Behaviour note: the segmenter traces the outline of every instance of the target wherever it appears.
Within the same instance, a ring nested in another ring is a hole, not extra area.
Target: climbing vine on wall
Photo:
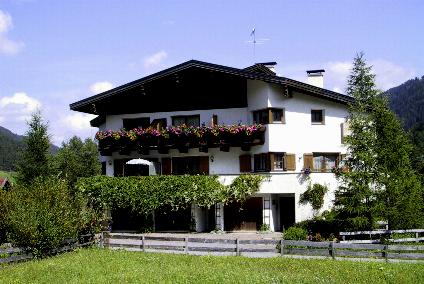
[[[324,202],[324,197],[327,192],[328,192],[328,188],[326,185],[322,185],[318,183],[314,183],[314,184],[309,183],[307,190],[302,194],[300,196],[299,203],[304,204],[305,204],[309,203],[312,207],[314,210],[318,211],[323,206]]]
[[[218,203],[229,203],[235,201],[243,201],[251,195],[259,191],[260,185],[264,178],[262,175],[251,175],[247,174],[238,176],[231,184],[227,186],[220,183],[217,176],[193,175],[171,176],[173,175],[132,177],[116,177],[98,176],[80,179],[76,184],[77,193],[87,197],[90,204],[93,208],[100,211],[105,209],[128,208],[137,213],[144,214],[149,214],[154,210],[164,206],[170,206],[175,210],[189,206],[193,203],[203,207],[208,207]]]

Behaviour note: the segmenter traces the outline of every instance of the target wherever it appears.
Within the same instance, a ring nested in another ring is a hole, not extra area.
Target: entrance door
[[[224,229],[227,231],[241,230],[244,231],[254,231],[258,230],[262,224],[262,197],[253,197],[248,199],[243,203],[234,202],[224,207]]]
[[[282,232],[284,227],[285,230],[286,229],[291,226],[294,225],[295,221],[295,197],[293,196],[287,196],[283,197],[280,197],[280,227]]]

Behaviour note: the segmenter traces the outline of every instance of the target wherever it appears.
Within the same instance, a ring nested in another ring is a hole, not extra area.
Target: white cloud
[[[158,65],[169,56],[168,55],[165,51],[160,51],[156,53],[145,58],[143,64],[146,69],[148,69],[154,67]]]
[[[399,85],[412,78],[416,76],[416,73],[414,69],[396,64],[390,61],[385,60],[381,59],[377,59],[375,60],[371,60],[369,64],[373,66],[373,71],[376,75],[376,84],[379,89],[385,91],[391,88]]]
[[[18,92],[13,95],[14,96],[8,97],[4,97],[0,99],[0,108],[12,107],[18,105],[24,113],[31,113],[33,112],[41,107],[41,103],[37,100],[33,98],[28,96],[25,92]]]
[[[64,116],[62,120],[63,125],[65,125],[69,128],[76,131],[87,130],[91,128],[90,124],[90,120],[91,120],[96,117],[95,115],[79,113],[74,113],[72,114]]]
[[[109,90],[113,88],[113,84],[107,81],[100,81],[102,82],[97,82],[91,85],[90,87],[90,91],[94,94],[98,94]]]
[[[12,27],[13,27],[12,18],[10,15],[0,10],[0,54],[12,55],[17,53],[22,49],[23,45],[23,43],[14,41],[9,39],[7,36],[7,34]]]
[[[31,114],[40,109],[41,109],[42,104],[36,99],[27,95],[26,93],[22,92],[18,92],[10,96],[2,97],[0,100],[0,113],[1,115],[0,122],[6,126],[7,128],[20,134],[22,134],[26,128],[26,122],[30,120]]]

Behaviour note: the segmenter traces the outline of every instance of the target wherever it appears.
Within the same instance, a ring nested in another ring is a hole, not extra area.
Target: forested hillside
[[[389,96],[390,106],[392,109],[402,121],[405,129],[408,130],[410,129],[419,123],[424,123],[424,75],[421,79],[417,78],[409,80],[401,85],[388,90],[387,92]]]
[[[5,128],[0,126],[0,170],[9,171],[15,171],[15,164],[18,157],[19,150],[22,149],[24,136],[18,135]],[[58,150],[58,147],[54,145],[51,145],[51,152],[55,154]]]
[[[14,165],[16,161],[18,152],[23,146],[23,137],[15,134],[5,128],[0,126],[0,170],[5,170],[7,171],[14,170]]]

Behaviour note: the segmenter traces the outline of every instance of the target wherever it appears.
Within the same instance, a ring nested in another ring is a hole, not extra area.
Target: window
[[[253,112],[253,119],[254,123],[266,124],[273,123],[284,123],[285,121],[284,113],[284,109],[269,108],[267,109],[259,110]]]
[[[133,118],[123,119],[123,128],[125,128],[127,130],[131,130],[135,128],[140,128],[138,127],[146,128],[150,126],[150,118],[148,117],[142,117],[138,118]]]
[[[296,163],[295,154],[279,153],[263,153],[254,155],[254,170],[258,172],[261,171],[288,171],[286,170],[293,171],[296,167]]]
[[[154,119],[151,123],[150,126],[156,129],[160,130],[166,128],[167,124],[167,122],[166,118],[162,118],[158,119]]]
[[[254,168],[255,172],[266,171],[270,171],[270,157],[269,153],[261,153],[263,154],[258,154],[254,155]]]
[[[209,174],[209,156],[194,156],[190,157],[172,157],[172,174],[177,175],[181,175],[188,174],[192,175],[197,174]]]
[[[324,124],[324,110],[311,110],[311,120],[312,124]]]
[[[325,172],[330,171],[337,166],[338,162],[338,158],[339,154],[335,153],[314,153],[313,156],[313,170],[316,171],[323,171]]]
[[[188,126],[200,126],[200,115],[190,115],[186,116],[176,116],[172,117],[172,125],[175,126],[179,126],[184,124]]]

